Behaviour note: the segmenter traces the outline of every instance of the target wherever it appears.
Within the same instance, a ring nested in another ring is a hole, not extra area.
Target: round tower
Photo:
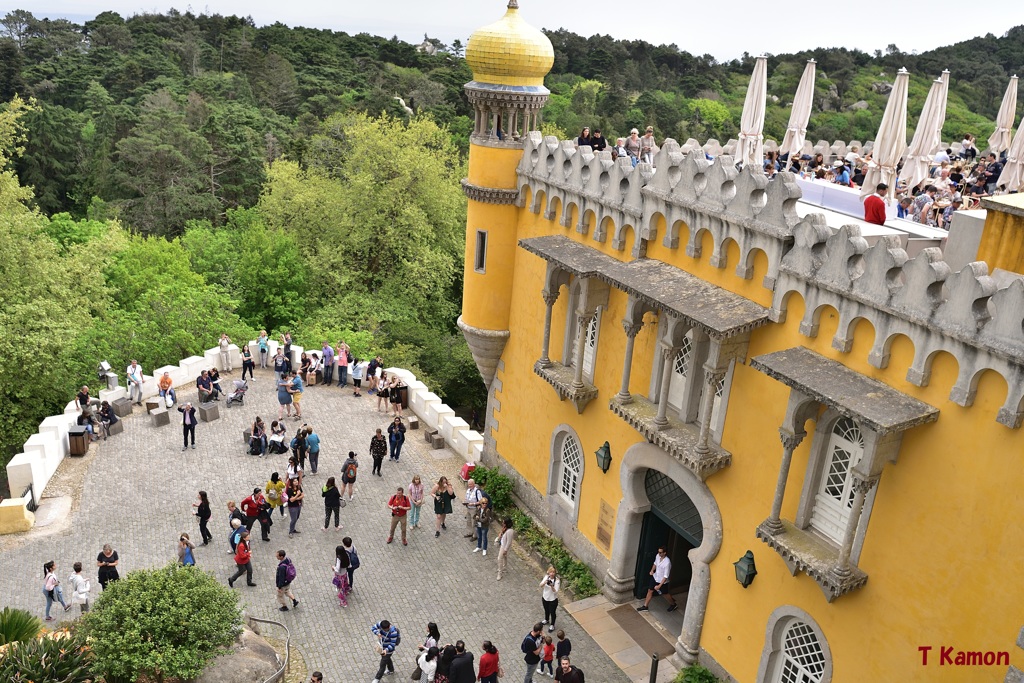
[[[553,65],[554,53],[551,42],[542,32],[526,23],[519,14],[518,0],[509,0],[506,13],[499,21],[476,30],[467,42],[466,59],[473,73],[473,80],[464,86],[467,97],[475,112],[475,125],[470,141],[468,177],[461,182],[468,199],[463,308],[458,323],[467,341],[482,377],[489,388],[509,334],[509,320],[515,252],[518,190],[516,169],[521,159],[525,132],[540,129],[540,112],[550,95],[542,80]]]

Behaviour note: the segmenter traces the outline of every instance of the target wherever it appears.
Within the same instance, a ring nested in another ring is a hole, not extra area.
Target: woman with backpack
[[[349,563],[347,570],[347,575],[350,593],[354,590],[354,571],[361,565],[360,560],[357,552],[350,537],[343,537],[342,543],[348,555]]]
[[[343,496],[347,490],[348,500],[351,501],[354,495],[354,485],[357,477],[358,465],[355,452],[350,451],[347,458],[342,466],[342,483],[341,492]]]
[[[300,603],[295,597],[291,590],[291,585],[296,577],[297,572],[295,567],[291,560],[286,557],[286,553],[283,549],[276,552],[276,556],[279,562],[276,573],[275,582],[277,590],[277,599],[280,605],[279,611],[289,611],[288,600],[291,599],[292,607],[296,607]]]
[[[347,569],[350,567],[350,561],[349,554],[343,545],[336,546],[336,561],[334,565],[334,576],[332,580],[333,585],[337,588],[337,595],[341,607],[347,607],[347,596],[350,590],[350,586]]]

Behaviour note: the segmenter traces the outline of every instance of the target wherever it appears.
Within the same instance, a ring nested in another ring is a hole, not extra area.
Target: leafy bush
[[[718,683],[718,680],[711,671],[704,667],[699,665],[693,665],[680,670],[672,683]]]
[[[85,629],[95,653],[97,671],[104,675],[108,683],[119,681],[134,681],[144,674],[159,683],[169,678],[192,679],[199,675],[208,663],[232,643],[240,628],[241,617],[236,594],[218,583],[212,575],[194,568],[171,564],[161,569],[136,571],[109,585],[97,600],[95,606],[83,619]]]
[[[507,515],[511,518],[519,540],[538,552],[552,564],[561,577],[564,584],[571,589],[577,598],[586,598],[600,593],[600,589],[588,565],[572,556],[560,540],[550,535],[537,526],[529,516],[514,507]]]
[[[477,484],[487,493],[496,512],[503,515],[514,508],[512,496],[514,487],[514,483],[512,479],[500,472],[499,468],[489,468],[479,465],[474,469],[473,477]]]
[[[77,632],[59,631],[42,638],[12,643],[0,658],[0,680],[11,683],[83,683],[94,679],[92,668],[93,655],[83,635]]]
[[[5,645],[11,643],[29,641],[39,634],[43,623],[35,616],[24,610],[7,607],[0,611],[0,645]]]

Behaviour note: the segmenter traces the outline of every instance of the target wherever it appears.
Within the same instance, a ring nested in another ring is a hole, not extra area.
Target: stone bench
[[[144,400],[144,405],[148,413],[152,413],[159,408],[162,407],[166,408],[164,399],[158,395],[153,397],[150,397]]]
[[[419,430],[419,419],[416,415],[411,415],[407,418],[408,422],[408,429],[413,430]]]
[[[111,436],[122,433],[124,429],[124,420],[119,420],[115,423],[111,423],[108,427],[108,435]]]
[[[154,427],[158,427],[170,424],[170,414],[164,405],[160,405],[150,411],[151,422]]]
[[[219,418],[219,407],[217,403],[211,402],[199,404],[198,411],[200,420],[204,422],[210,422]]]
[[[131,415],[133,411],[132,404],[128,398],[118,398],[111,404],[115,414],[121,418]]]

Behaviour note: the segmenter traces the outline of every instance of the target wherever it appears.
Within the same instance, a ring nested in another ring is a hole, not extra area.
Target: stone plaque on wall
[[[615,517],[615,511],[606,501],[601,500],[596,537],[598,543],[606,550],[610,549],[613,528]]]

